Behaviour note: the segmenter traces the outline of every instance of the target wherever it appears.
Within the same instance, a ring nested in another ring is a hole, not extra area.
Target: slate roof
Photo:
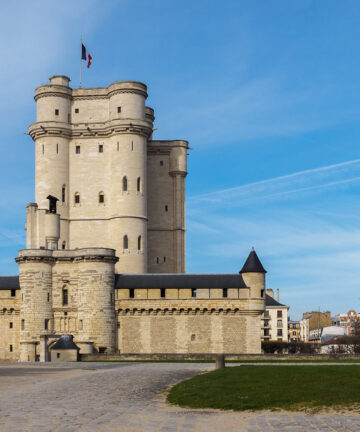
[[[20,289],[19,278],[19,276],[0,276],[0,290],[7,290],[16,289]]]
[[[65,349],[79,349],[77,345],[73,342],[73,337],[70,335],[62,335],[58,340],[51,348],[52,350]]]
[[[273,298],[267,294],[266,293],[265,300],[265,306],[283,306],[287,307],[287,306],[278,302]]]
[[[251,273],[249,272],[258,273],[267,273],[253,248],[240,272],[241,273]]]
[[[116,275],[115,284],[115,288],[246,288],[246,284],[245,284],[241,274],[182,274],[173,273],[169,274],[120,274]]]

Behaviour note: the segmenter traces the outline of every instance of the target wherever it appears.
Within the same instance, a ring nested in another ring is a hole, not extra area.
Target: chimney
[[[267,295],[268,295],[274,299],[274,293],[273,289],[267,289],[266,291]]]
[[[276,299],[278,303],[279,301],[279,289],[277,289],[276,294]]]

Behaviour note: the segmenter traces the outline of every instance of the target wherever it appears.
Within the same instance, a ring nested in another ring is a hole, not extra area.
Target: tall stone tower
[[[27,231],[27,249],[48,248],[47,244],[41,244],[41,218],[34,215],[47,208],[48,195],[58,198],[58,212],[60,216],[60,238],[58,244],[59,249],[73,249],[95,247],[115,249],[120,261],[116,265],[116,273],[185,273],[185,180],[188,143],[184,141],[152,141],[154,110],[146,106],[147,86],[139,82],[128,81],[116,82],[104,88],[71,89],[69,85],[70,78],[63,76],[55,76],[50,79],[50,84],[37,87],[35,91],[35,100],[37,104],[37,122],[30,126],[29,133],[35,143],[35,191],[36,205],[28,207]]]

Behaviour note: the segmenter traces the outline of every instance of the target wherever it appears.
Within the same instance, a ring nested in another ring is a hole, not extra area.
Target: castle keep
[[[154,110],[146,106],[147,86],[138,82],[116,82],[105,88],[73,89],[69,87],[69,77],[53,76],[48,84],[36,88],[37,122],[30,126],[29,133],[35,144],[35,203],[28,204],[26,212],[26,249],[18,251],[19,276],[0,277],[0,359],[16,359],[27,361],[54,359],[50,348],[63,346],[58,341],[61,334],[69,334],[82,354],[95,352],[135,354],[226,353],[259,353],[261,349],[261,315],[264,309],[265,287],[265,271],[253,249],[240,273],[209,275],[185,273],[185,184],[188,144],[185,140],[157,141],[152,139]]]

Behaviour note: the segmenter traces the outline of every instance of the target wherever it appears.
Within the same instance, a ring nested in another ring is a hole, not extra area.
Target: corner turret
[[[244,281],[246,285],[250,287],[251,291],[251,297],[260,297],[265,298],[265,277],[266,271],[263,266],[253,247],[245,263],[239,273],[243,276]]]

